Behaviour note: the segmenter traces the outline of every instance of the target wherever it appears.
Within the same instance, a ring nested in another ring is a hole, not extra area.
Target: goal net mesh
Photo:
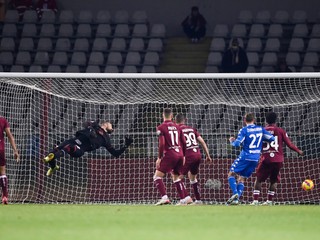
[[[228,138],[237,135],[238,131],[243,125],[243,116],[248,112],[254,112],[258,125],[265,125],[265,112],[274,111],[278,114],[278,125],[284,128],[293,142],[306,153],[302,158],[289,149],[285,149],[285,163],[274,201],[281,203],[319,203],[320,155],[319,135],[320,125],[320,79],[311,74],[304,77],[293,74],[281,75],[239,75],[239,77],[222,75],[119,75],[25,74],[1,74],[0,79],[0,114],[8,119],[21,155],[21,161],[17,164],[12,157],[12,150],[7,142],[6,152],[10,202],[56,203],[153,203],[160,197],[153,184],[153,177],[158,143],[155,129],[162,121],[161,112],[164,107],[172,107],[174,114],[185,113],[187,120],[187,124],[196,127],[208,145],[214,164],[210,165],[202,164],[198,178],[200,184],[202,199],[209,203],[223,203],[232,195],[228,187],[227,174],[231,164],[239,153],[239,149],[234,149],[229,145]],[[79,159],[73,159],[67,155],[58,161],[61,169],[50,177],[44,176],[48,168],[41,160],[56,144],[74,136],[75,132],[81,128],[83,122],[98,119],[111,121],[115,130],[111,137],[113,145],[117,148],[123,141],[125,135],[131,135],[134,139],[133,145],[119,158],[113,158],[104,148],[88,154]],[[247,180],[243,200],[247,202],[252,200],[254,175]],[[169,197],[174,200],[178,197],[169,175],[165,179]],[[312,179],[315,184],[315,190],[307,192],[301,189],[301,184],[304,179]],[[267,182],[262,187],[261,200],[266,200]],[[186,181],[187,189],[193,194],[188,181]]]

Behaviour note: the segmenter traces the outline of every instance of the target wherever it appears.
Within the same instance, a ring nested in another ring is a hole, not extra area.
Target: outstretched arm
[[[114,157],[118,157],[132,144],[133,140],[131,137],[127,136],[125,138],[125,144],[119,149],[115,149],[112,145],[108,145],[106,148]]]
[[[275,141],[275,137],[273,135],[263,128],[262,127],[263,135],[263,140],[268,141],[266,142],[271,142]]]
[[[18,163],[18,160],[19,162],[20,157],[15,141],[15,140],[10,130],[10,128],[5,128],[5,132],[11,145],[14,152],[14,157]]]
[[[287,146],[294,151],[296,151],[299,155],[303,156],[304,154],[302,150],[301,150],[296,146],[294,146],[296,145],[292,143],[286,132],[283,132],[283,139]]]
[[[201,145],[205,153],[206,157],[206,161],[211,163],[213,162],[210,156],[208,148],[206,143],[202,137],[200,135],[197,139]]]
[[[238,136],[236,140],[234,137],[229,138],[229,140],[232,146],[237,147],[239,147],[244,140],[245,138],[245,134],[243,129],[241,129],[238,134]]]

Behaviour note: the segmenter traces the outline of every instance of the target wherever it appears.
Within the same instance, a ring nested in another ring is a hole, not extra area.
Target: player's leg
[[[6,175],[5,160],[5,152],[1,150],[0,153],[0,184],[2,191],[2,204],[8,204],[8,180]]]
[[[242,196],[244,189],[245,178],[244,177],[239,175],[238,177],[237,186],[238,198],[240,198]]]
[[[165,186],[163,182],[163,177],[165,176],[165,172],[163,172],[160,170],[156,170],[153,179],[154,183],[159,192],[161,196],[161,199],[155,204],[157,205],[161,205],[170,204],[170,201],[166,192],[166,190]]]
[[[201,162],[201,158],[199,159],[198,159],[191,164],[189,174],[188,172],[188,176],[190,181],[191,186],[192,186],[195,198],[196,199],[195,204],[202,204],[199,188],[199,184],[197,180],[197,176],[199,172],[199,167]]]
[[[266,205],[273,205],[273,199],[275,195],[275,191],[277,186],[277,184],[280,180],[280,170],[282,169],[283,165],[283,163],[281,162],[277,162],[275,163],[271,163],[270,166],[270,185],[268,191],[267,197],[267,201],[263,204]]]
[[[178,204],[176,205],[185,205],[189,204],[193,202],[186,189],[185,185],[181,179],[180,176],[181,174],[184,175],[186,174],[185,171],[188,170],[188,164],[184,165],[183,162],[183,158],[180,158],[177,162],[173,169],[172,174],[172,176],[174,184],[176,187],[180,200]]]
[[[228,205],[236,199],[238,199],[238,195],[237,184],[236,178],[237,174],[236,174],[235,170],[237,170],[240,160],[240,158],[237,158],[233,163],[230,168],[230,170],[228,174],[228,180],[229,186],[232,192],[232,196],[231,197],[227,202]]]
[[[262,162],[260,162],[257,168],[256,173],[256,179],[254,185],[253,197],[253,201],[251,205],[259,205],[259,199],[261,191],[261,183],[265,181],[269,177],[270,173],[270,171],[269,164]]]

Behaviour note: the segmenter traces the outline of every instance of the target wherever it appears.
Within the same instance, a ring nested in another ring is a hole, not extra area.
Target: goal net
[[[228,138],[235,135],[243,125],[243,116],[248,112],[254,112],[258,125],[264,125],[266,112],[275,111],[278,115],[278,125],[286,130],[294,143],[306,153],[302,158],[289,149],[285,149],[285,161],[275,198],[275,202],[292,204],[303,203],[319,203],[320,155],[320,79],[318,74],[307,73],[273,74],[90,74],[64,74],[0,73],[0,114],[8,119],[21,154],[21,160],[19,164],[13,160],[10,146],[6,147],[7,165],[7,174],[9,178],[9,193],[11,202],[56,203],[153,203],[160,197],[153,184],[153,177],[158,144],[155,128],[162,122],[161,115],[163,107],[171,107],[174,113],[185,113],[187,120],[187,124],[195,127],[206,141],[214,161],[213,165],[202,164],[198,179],[203,200],[209,203],[224,203],[232,194],[228,187],[227,174],[231,164],[239,153],[239,149],[234,149],[229,145]],[[81,128],[83,122],[98,119],[111,121],[115,130],[111,137],[113,145],[117,148],[123,141],[125,135],[131,135],[134,139],[133,145],[119,158],[114,158],[104,149],[89,153],[79,159],[73,159],[67,155],[59,160],[60,170],[50,177],[44,176],[48,167],[40,161],[56,144],[74,136],[75,132]],[[247,202],[252,200],[254,174],[247,182],[243,200]],[[177,195],[169,175],[164,180],[170,199],[177,199]],[[301,184],[304,179],[312,179],[315,184],[315,190],[307,192],[301,189]],[[262,187],[261,199],[266,199],[266,182]],[[188,181],[186,181],[187,189],[193,194]]]

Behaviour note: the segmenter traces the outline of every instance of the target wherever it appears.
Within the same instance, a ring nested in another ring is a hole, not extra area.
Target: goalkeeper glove
[[[128,147],[133,143],[133,140],[131,136],[125,136],[125,146]]]

